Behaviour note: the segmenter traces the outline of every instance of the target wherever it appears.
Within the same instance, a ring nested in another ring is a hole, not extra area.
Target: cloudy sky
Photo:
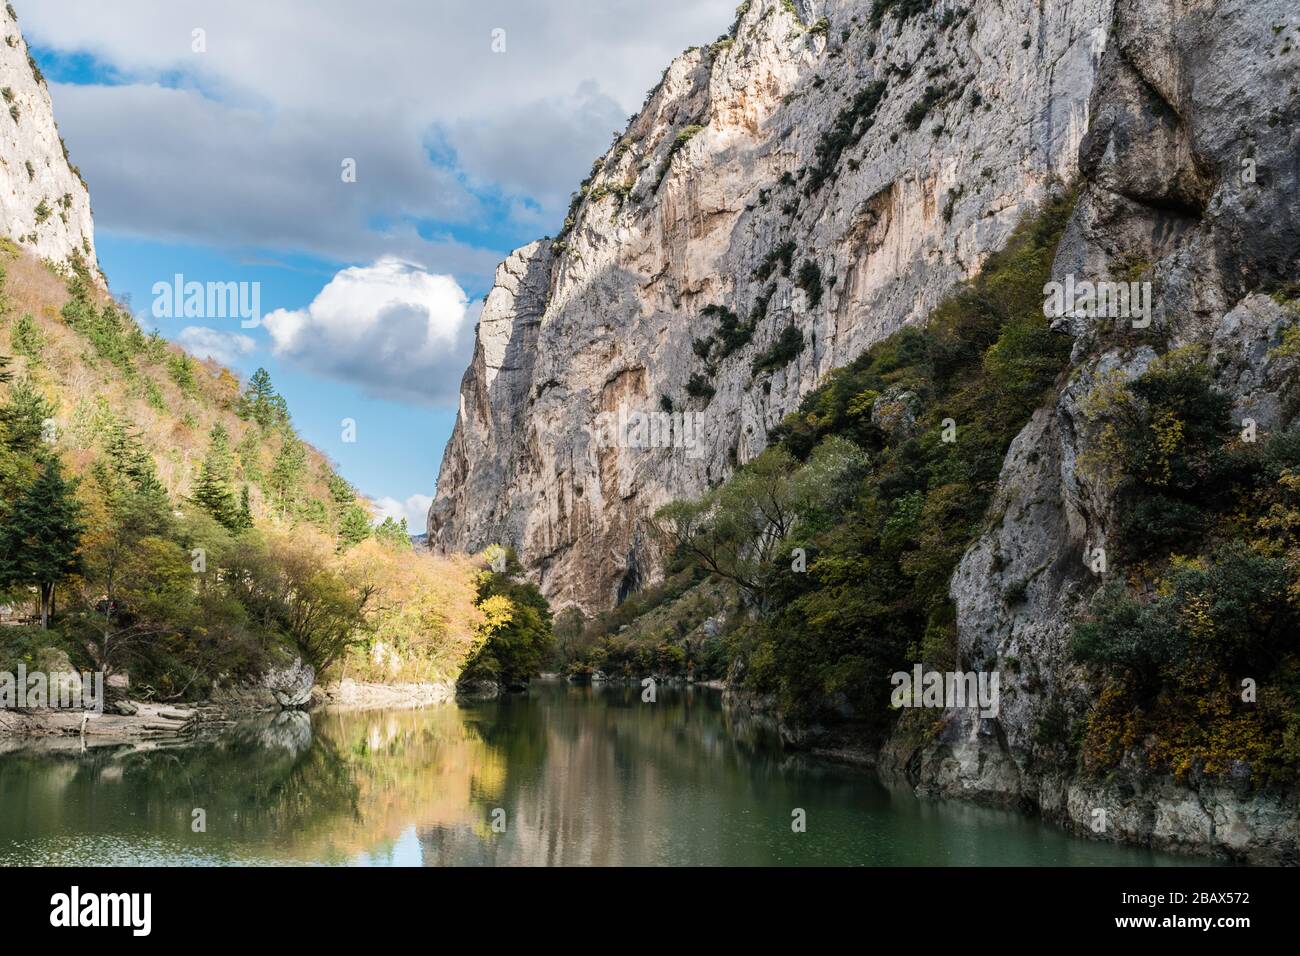
[[[303,434],[338,463],[342,474],[394,515],[405,515],[419,531],[454,418],[458,384],[469,355],[478,308],[496,264],[511,249],[558,229],[571,192],[679,51],[715,39],[731,24],[736,0],[368,0],[12,0],[27,39],[48,79],[61,132],[90,186],[100,259],[115,292],[128,295],[140,320],[200,355],[213,356],[246,374],[263,365],[286,397]],[[234,320],[155,319],[151,314],[152,287],[180,273],[188,281],[259,282],[264,323],[248,330]],[[356,420],[356,443],[343,442],[342,419]]]

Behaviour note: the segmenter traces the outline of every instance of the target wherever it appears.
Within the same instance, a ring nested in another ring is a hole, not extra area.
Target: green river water
[[[651,865],[1162,865],[1195,861],[1084,840],[1020,815],[948,803],[929,803],[882,787],[870,773],[781,751],[762,723],[737,718],[710,689],[660,689],[655,704],[642,703],[639,688],[536,684],[528,693],[486,702],[407,711],[294,714],[243,724],[210,740],[185,746],[95,748],[83,753],[75,740],[39,745],[6,741],[0,753],[0,865],[62,864]],[[791,830],[796,808],[806,814],[806,833]],[[194,833],[198,809],[206,829]]]

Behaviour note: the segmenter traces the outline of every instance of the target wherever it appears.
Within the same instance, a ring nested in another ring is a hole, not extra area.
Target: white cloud
[[[462,223],[483,214],[478,202],[450,170],[430,162],[422,134],[399,117],[375,113],[359,118],[286,112],[276,114],[214,102],[195,91],[141,85],[124,87],[55,85],[56,110],[73,154],[92,186],[97,224],[127,234],[177,241],[310,252],[338,261],[372,261],[387,253],[478,279],[490,276],[500,254],[448,239],[420,237],[414,222]],[[343,159],[356,160],[356,182],[343,182]]]
[[[85,53],[114,76],[111,86],[54,86],[55,111],[73,155],[91,183],[99,227],[151,237],[312,252],[345,262],[365,262],[387,253],[475,278],[491,276],[484,250],[418,234],[419,223],[484,224],[467,181],[505,200],[507,220],[522,241],[556,226],[570,194],[675,54],[689,45],[709,42],[730,24],[736,0],[553,0],[486,7],[453,0],[388,0],[380,6],[347,0],[168,0],[15,0],[28,41],[65,53]],[[349,156],[358,160],[358,183],[340,185],[340,162]],[[450,145],[454,170],[430,159],[432,142]],[[190,33],[199,25],[206,31],[207,53],[193,53]],[[492,52],[492,30],[506,30],[506,53]],[[533,223],[521,196],[541,206],[544,222]]]
[[[504,106],[493,115],[459,121],[447,134],[460,162],[476,181],[495,185],[510,194],[530,197],[552,216],[567,208],[572,194],[596,157],[607,149],[614,134],[624,128],[628,113],[593,81],[582,82],[573,94]],[[530,161],[522,164],[519,157],[528,156]]]
[[[314,372],[359,385],[372,394],[401,401],[453,405],[457,400],[459,380],[471,352],[473,327],[481,305],[470,305],[465,292],[451,276],[432,274],[411,263],[387,257],[368,267],[353,267],[339,271],[304,310],[276,310],[263,318],[263,325],[271,336],[273,353]]]
[[[231,365],[239,358],[256,350],[256,343],[251,337],[237,333],[221,331],[207,327],[189,326],[182,330],[177,341],[195,357],[202,359],[212,359],[224,365]]]
[[[388,496],[379,498],[374,503],[377,514],[376,520],[381,522],[384,517],[391,517],[394,521],[407,520],[409,533],[420,534],[425,532],[427,525],[427,515],[433,500],[431,496],[412,494],[404,502]]]

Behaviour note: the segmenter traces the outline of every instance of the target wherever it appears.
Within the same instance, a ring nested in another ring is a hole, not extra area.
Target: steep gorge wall
[[[1118,0],[1114,28],[1093,98],[1091,127],[1080,148],[1085,187],[1056,259],[1053,278],[1120,279],[1134,262],[1151,263],[1155,293],[1152,330],[1162,349],[1203,347],[1218,388],[1233,397],[1233,421],[1255,420],[1262,435],[1295,428],[1300,386],[1298,362],[1273,353],[1294,317],[1266,293],[1300,281],[1300,17],[1289,0]],[[1035,732],[1050,705],[1060,704],[1073,721],[1084,716],[1097,695],[1070,652],[1071,628],[1103,581],[1083,561],[1089,548],[1120,546],[1113,496],[1100,480],[1080,465],[1089,451],[1086,402],[1098,385],[1140,376],[1158,353],[1084,318],[1060,323],[1075,340],[1072,368],[1053,406],[1039,410],[1008,452],[987,533],[968,551],[952,581],[962,667],[1000,672],[1003,698],[997,719],[980,719],[968,711],[948,711],[938,738],[917,743],[902,726],[881,756],[882,770],[924,793],[1036,808],[1049,818],[1091,835],[1098,810],[1105,811],[1107,839],[1230,855],[1259,862],[1300,862],[1300,811],[1295,794],[1258,789],[1242,774],[1230,782],[1156,779],[1130,764],[1106,781],[1083,781],[1060,774]]]
[[[50,95],[10,7],[0,7],[0,92],[0,164],[3,168],[0,192],[0,235],[5,235],[42,258],[63,267],[74,261],[85,262],[96,281],[105,286],[98,268],[90,201],[86,185],[69,160],[55,120]]]
[[[474,357],[462,383],[460,414],[442,466],[428,527],[430,543],[443,551],[476,550],[494,541],[512,545],[553,603],[601,610],[658,574],[657,559],[640,519],[672,499],[699,495],[763,449],[768,431],[832,370],[907,323],[918,323],[956,282],[972,274],[1055,180],[1073,178],[1112,18],[1112,0],[978,0],[967,5],[943,2],[902,20],[888,12],[873,25],[871,0],[797,2],[755,0],[743,6],[732,38],[677,57],[625,133],[597,163],[566,234],[518,249],[500,268],[482,315]],[[703,449],[600,447],[597,417],[622,405],[632,411],[698,411],[703,430]],[[691,343],[714,331],[719,319],[701,314],[709,304],[759,319],[749,342],[708,370]],[[793,324],[806,345],[789,365],[755,375],[751,363]],[[821,275],[821,300],[796,284],[806,262]],[[707,377],[712,399],[687,395],[691,376]],[[757,275],[784,247],[790,268]],[[827,181],[812,189],[820,165]]]

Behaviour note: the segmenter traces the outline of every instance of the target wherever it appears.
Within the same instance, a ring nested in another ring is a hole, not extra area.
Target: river
[[[0,865],[195,864],[512,865],[1162,865],[1195,861],[1080,839],[1018,814],[923,800],[884,788],[867,772],[782,751],[762,724],[740,719],[724,707],[716,690],[660,688],[655,703],[642,703],[639,689],[538,683],[528,693],[486,702],[401,711],[288,714],[242,724],[209,740],[181,746],[95,748],[82,753],[74,740],[29,744],[6,740],[0,758]]]

